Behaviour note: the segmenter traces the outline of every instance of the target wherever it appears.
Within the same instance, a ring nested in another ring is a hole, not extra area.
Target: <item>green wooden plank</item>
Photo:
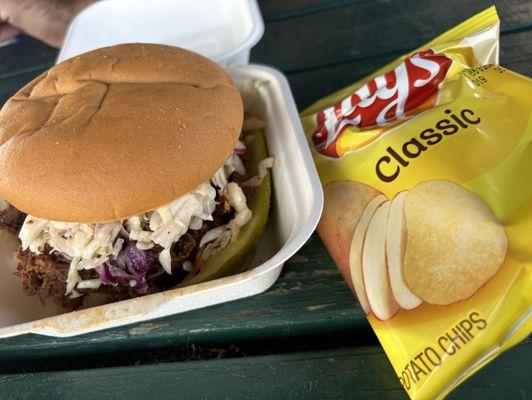
[[[17,374],[0,376],[0,398],[41,399],[91,399],[106,398],[118,400],[123,399],[237,399],[306,399],[345,398],[345,394],[352,393],[354,397],[362,399],[376,398],[391,399],[405,399],[404,395],[384,355],[378,347],[338,350],[231,359],[145,365],[130,367],[29,374]]]
[[[298,108],[303,109],[323,97],[360,79],[403,54],[400,51],[382,56],[357,60],[353,62],[334,64],[324,67],[306,70],[287,74]],[[532,76],[532,31],[526,31],[509,34],[501,37],[501,48],[500,61],[503,66],[526,76]]]
[[[208,399],[212,398],[241,399],[408,399],[385,355],[377,345],[350,348],[216,360],[166,363],[108,368],[0,375],[0,399],[75,399],[79,400],[104,398],[121,399]],[[531,390],[529,365],[532,358],[532,343],[528,341],[502,355],[451,394],[448,399],[504,399],[527,398]]]
[[[530,365],[530,360],[532,360],[532,341],[529,337],[527,340],[503,353],[490,363],[470,377],[447,396],[447,400],[474,399],[482,399],[486,400],[491,399],[503,400],[508,399],[525,399],[529,398],[532,392],[532,385]]]
[[[35,39],[25,36],[18,36],[17,42],[0,48],[0,78],[8,77],[20,73],[38,69],[46,69],[54,64],[57,54],[57,50]]]
[[[184,346],[188,343],[202,344],[213,343],[228,343],[281,338],[292,338],[307,335],[329,335],[341,333],[363,340],[374,340],[369,324],[323,246],[320,239],[315,234],[298,254],[286,263],[282,276],[272,288],[263,294],[233,302],[210,307],[152,321],[70,338],[57,338],[34,335],[28,335],[0,340],[0,360],[17,363],[20,359],[71,356],[160,349],[169,346]]]
[[[21,72],[13,76],[6,77],[4,78],[0,78],[0,107],[17,91],[23,86],[30,81],[46,70],[46,68],[42,69],[38,69]]]
[[[369,0],[293,0],[289,1],[283,0],[260,0],[259,5],[261,12],[266,23],[277,21],[289,18],[299,17],[306,15],[323,12],[329,10],[354,4],[364,2]]]
[[[500,64],[512,70],[527,76],[532,76],[532,30],[528,30],[526,31],[513,33],[501,37],[501,41]]]
[[[493,4],[493,0],[471,0],[465,3],[461,0],[450,0],[446,1],[432,0],[419,1],[384,0],[360,3],[298,18],[292,18],[267,24],[264,36],[251,52],[253,61],[274,65],[286,72],[293,72],[343,62],[350,62],[363,58],[382,56],[399,51],[403,52],[418,46]],[[532,26],[532,2],[525,0],[503,0],[496,3],[501,20],[502,32],[512,32]]]
[[[344,87],[361,79],[400,56],[402,53],[399,52],[391,54],[345,63],[333,64],[329,66],[311,69],[287,74],[288,79],[297,105],[299,110],[302,110],[321,98],[326,96]]]

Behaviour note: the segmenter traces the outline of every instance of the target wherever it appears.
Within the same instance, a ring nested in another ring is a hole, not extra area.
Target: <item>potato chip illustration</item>
[[[469,298],[491,278],[495,275],[505,260],[508,244],[504,228],[487,204],[477,195],[453,182],[445,180],[434,180],[417,183],[406,195],[404,207],[407,229],[407,241],[403,272],[406,283],[413,293],[429,304],[448,305]]]
[[[386,201],[386,197],[383,195],[379,195],[370,201],[364,210],[353,235],[349,257],[349,265],[353,287],[360,304],[366,314],[370,314],[371,310],[363,280],[362,253],[368,227],[371,220],[376,210],[380,206]]]
[[[395,301],[390,287],[386,261],[385,241],[388,215],[388,211],[390,206],[390,201],[385,201],[374,213],[369,224],[363,246],[362,264],[364,284],[372,312],[379,320],[387,320],[391,318],[398,312],[399,308]]]
[[[386,254],[390,284],[394,298],[398,304],[402,309],[409,310],[417,308],[423,301],[418,297],[409,289],[404,280],[403,273],[403,266],[406,247],[407,236],[406,223],[404,211],[404,200],[408,192],[404,191],[398,193],[392,200],[389,208],[386,235]]]
[[[324,197],[325,199],[323,213],[319,224],[317,230],[324,243],[349,285],[352,291],[356,294],[361,293],[359,287],[357,291],[353,285],[349,263],[351,243],[356,228],[366,207],[371,200],[380,195],[380,192],[371,187],[360,183],[349,181],[336,181],[328,184],[324,187]],[[359,301],[364,311],[369,312],[369,306],[364,295],[360,295]]]

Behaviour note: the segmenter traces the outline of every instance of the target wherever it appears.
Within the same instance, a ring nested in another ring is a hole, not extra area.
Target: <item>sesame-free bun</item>
[[[183,195],[211,177],[232,152],[241,130],[243,118],[243,106],[239,91],[225,72],[213,62],[195,53],[175,47],[149,44],[125,44],[95,50],[70,59],[50,69],[25,86],[6,103],[0,112],[0,195],[21,211],[45,219],[78,222],[100,222],[121,219],[159,207]]]

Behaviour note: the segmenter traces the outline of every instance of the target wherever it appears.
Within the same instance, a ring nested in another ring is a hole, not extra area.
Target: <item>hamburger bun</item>
[[[183,195],[209,179],[231,153],[241,131],[243,116],[243,107],[240,93],[228,75],[215,63],[193,52],[169,46],[149,44],[125,44],[95,50],[73,58],[55,66],[26,85],[5,104],[0,113],[0,195],[19,210],[37,217],[59,221],[92,223],[119,220],[154,209]]]

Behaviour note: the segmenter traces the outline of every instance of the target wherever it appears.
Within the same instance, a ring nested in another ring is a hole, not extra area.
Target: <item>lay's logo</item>
[[[437,93],[439,83],[443,81],[452,63],[451,59],[441,54],[436,54],[431,48],[413,54],[392,70],[371,80],[349,97],[317,114],[317,127],[312,136],[312,140],[318,152],[324,155],[335,158],[339,157],[349,150],[354,150],[360,146],[339,150],[337,146],[337,142],[347,128],[353,127],[361,128],[379,126],[385,126],[402,117],[408,112],[415,109]],[[373,136],[371,140],[361,141],[364,145],[374,140]],[[360,132],[348,132],[352,135],[360,135]]]

